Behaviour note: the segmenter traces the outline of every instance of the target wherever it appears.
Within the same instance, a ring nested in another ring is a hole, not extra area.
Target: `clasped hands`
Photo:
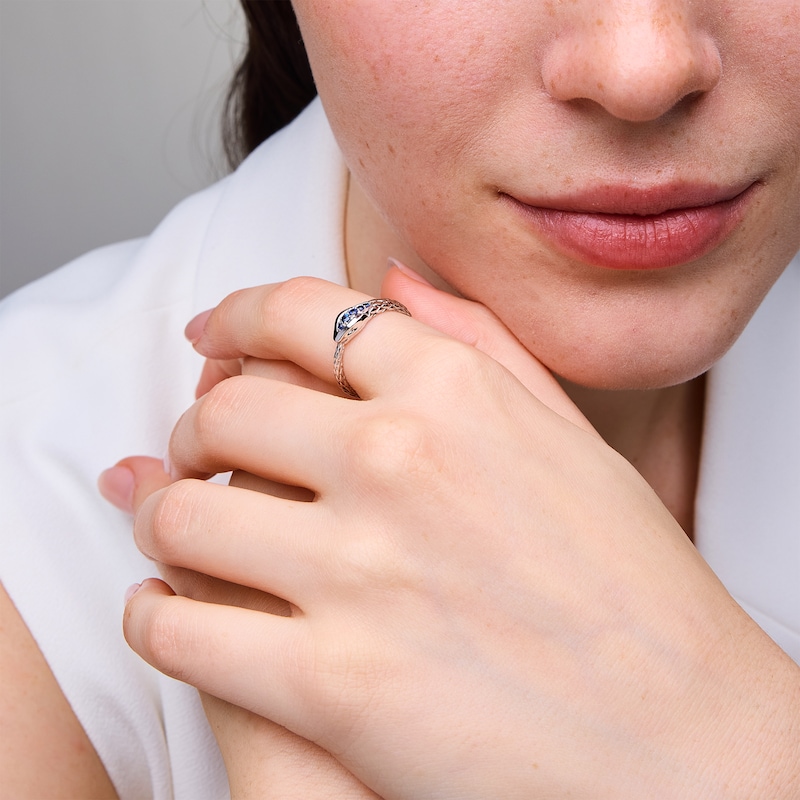
[[[147,580],[127,603],[124,626],[130,646],[157,668],[208,692],[207,708],[229,770],[234,797],[259,796],[259,771],[278,750],[295,766],[265,775],[277,797],[492,798],[607,798],[751,796],[785,771],[785,752],[770,749],[788,724],[769,710],[786,702],[792,666],[730,598],[653,492],[630,465],[603,442],[549,374],[486,308],[439,292],[393,268],[382,293],[407,305],[414,318],[384,313],[347,347],[346,375],[364,401],[343,398],[333,381],[331,325],[339,311],[365,298],[350,289],[307,278],[235,293],[189,330],[198,351],[209,359],[198,400],[177,423],[169,446],[170,477],[153,461],[134,457],[121,463],[135,475],[136,544],[160,565],[166,582]],[[206,483],[205,477],[236,469],[231,486]],[[780,685],[753,689],[766,664]],[[743,791],[725,795],[720,787],[737,784]],[[757,741],[742,742],[745,725]]]

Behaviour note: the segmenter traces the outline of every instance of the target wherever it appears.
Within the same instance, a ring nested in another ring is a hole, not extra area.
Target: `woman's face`
[[[353,177],[392,228],[439,275],[462,294],[489,305],[544,364],[574,382],[604,388],[648,388],[689,380],[709,367],[729,347],[800,244],[800,8],[794,0],[438,0],[294,0],[321,97]]]

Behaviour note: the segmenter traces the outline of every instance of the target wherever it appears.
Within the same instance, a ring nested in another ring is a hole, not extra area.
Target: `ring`
[[[344,372],[343,361],[344,346],[364,328],[369,319],[379,314],[389,311],[394,311],[411,316],[407,308],[400,303],[390,299],[381,298],[370,300],[344,310],[337,316],[334,327],[333,339],[336,344],[334,355],[334,375],[339,386],[345,394],[356,399],[361,399],[347,379]]]

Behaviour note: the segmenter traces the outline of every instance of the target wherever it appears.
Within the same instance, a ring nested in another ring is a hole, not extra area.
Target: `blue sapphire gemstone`
[[[335,322],[334,332],[333,337],[336,342],[340,340],[346,331],[353,327],[354,324],[360,320],[369,309],[369,304],[365,303],[344,310],[340,313]]]

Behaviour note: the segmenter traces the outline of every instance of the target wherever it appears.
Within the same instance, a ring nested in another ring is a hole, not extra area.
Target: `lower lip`
[[[577,212],[531,206],[506,195],[534,226],[541,233],[565,254],[594,266],[618,270],[654,270],[677,266],[696,260],[717,247],[737,226],[743,218],[747,198],[751,195],[752,186],[734,198],[705,206],[677,209],[646,216]]]

